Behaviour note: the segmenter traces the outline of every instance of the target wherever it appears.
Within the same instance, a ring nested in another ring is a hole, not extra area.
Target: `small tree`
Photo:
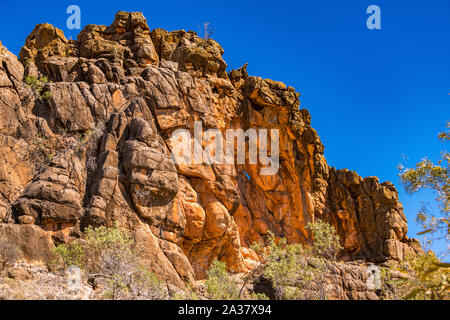
[[[54,248],[53,251],[57,258],[57,261],[54,261],[54,264],[60,265],[64,270],[73,265],[82,268],[84,267],[84,262],[85,254],[83,246],[78,242],[73,242],[66,245],[65,244],[61,244]]]
[[[449,282],[450,272],[450,264],[440,262],[432,251],[426,252],[428,253],[411,257],[400,263],[396,269],[406,275],[401,278],[394,277],[391,269],[384,270],[383,284],[389,290],[386,290],[387,298],[400,298],[406,300],[446,300],[450,299],[450,286]]]
[[[450,220],[450,153],[444,150],[441,155],[441,159],[435,164],[427,158],[416,164],[415,168],[406,168],[402,165],[399,166],[400,173],[399,174],[400,180],[408,193],[414,193],[424,189],[428,189],[434,191],[437,195],[436,199],[440,212],[439,216],[434,216],[429,209],[424,205],[418,213],[416,221],[420,223],[423,227],[424,231],[418,234],[421,235],[428,233],[433,234],[440,233],[444,235],[448,243],[449,240]],[[439,133],[439,139],[444,143],[450,141],[450,121],[447,121],[446,132]]]
[[[414,193],[424,189],[428,189],[433,191],[437,194],[436,201],[439,208],[440,214],[436,217],[429,208],[424,204],[417,214],[416,221],[421,224],[424,230],[417,235],[424,235],[429,234],[433,237],[428,238],[428,246],[437,234],[442,234],[445,238],[448,246],[449,241],[450,221],[450,153],[445,150],[441,152],[441,159],[436,164],[427,158],[416,164],[415,168],[406,168],[402,165],[399,166],[400,173],[399,174],[400,180],[408,193]],[[449,299],[448,293],[449,289],[448,280],[450,264],[440,262],[432,252],[429,250],[427,254],[418,256],[411,262],[406,270],[412,274],[411,280],[406,281],[409,289],[408,293],[404,295],[404,299]],[[450,140],[450,121],[447,121],[446,127],[446,131],[439,134],[438,137],[443,144]],[[444,256],[448,255],[448,250],[444,254]]]
[[[207,291],[211,298],[215,300],[235,300],[239,298],[239,288],[237,283],[232,279],[230,275],[226,270],[226,264],[222,262],[215,260],[211,265],[208,271],[208,278],[205,283]]]
[[[310,246],[304,247],[300,244],[288,244],[286,239],[276,240],[274,234],[269,232],[268,243],[267,247],[263,248],[259,245],[255,245],[254,249],[260,252],[262,259],[264,276],[271,281],[275,290],[275,299],[312,299],[323,300],[327,299],[326,292],[326,278],[329,271],[329,260],[335,260],[338,253],[342,248],[334,227],[321,221],[307,225],[307,229],[311,232],[313,239]]]
[[[91,227],[86,228],[84,239],[78,242],[73,242],[67,245],[64,244],[57,247],[54,252],[59,256],[60,264],[64,269],[71,265],[76,265],[85,270],[88,274],[89,278],[106,280],[106,288],[104,291],[103,298],[110,299],[162,299],[167,298],[167,292],[163,287],[163,283],[151,272],[144,267],[141,262],[132,237],[124,230],[116,226],[109,228],[103,226],[95,229]]]
[[[261,249],[261,247],[254,246],[255,249],[260,251],[262,254],[264,266],[263,271],[264,276],[271,281],[275,291],[275,299],[279,300],[284,299],[294,299],[300,295],[297,285],[301,275],[298,267],[306,264],[303,258],[304,252],[303,247],[299,244],[294,244],[288,245],[286,239],[281,239],[277,242],[273,233],[269,232],[268,237],[268,247]],[[303,279],[307,279],[306,273],[303,273]]]
[[[343,248],[340,242],[340,239],[334,227],[327,223],[320,220],[314,223],[309,223],[306,227],[307,230],[310,231],[313,237],[312,246],[315,255],[319,257],[319,256],[335,261],[337,257],[337,255]]]
[[[326,291],[325,287],[326,283],[326,276],[329,270],[329,262],[335,262],[338,254],[343,248],[340,241],[340,238],[334,227],[327,223],[319,220],[314,223],[309,223],[305,228],[311,232],[313,239],[311,249],[313,252],[311,259],[317,267],[316,269],[315,276],[312,280],[312,287],[316,288],[314,294],[316,299],[324,300],[327,299]],[[337,290],[339,290],[336,281],[336,277],[334,277],[335,286]]]
[[[36,97],[40,100],[48,99],[52,97],[52,93],[49,91],[45,91],[44,89],[45,85],[49,82],[47,77],[40,77],[38,78],[30,75],[25,78],[25,82],[28,87],[35,93]]]
[[[417,256],[411,263],[411,269],[413,276],[408,282],[409,286],[409,291],[404,295],[404,299],[425,300],[446,300],[450,299],[450,287],[449,283],[450,269],[449,270],[450,264],[446,263],[441,263],[436,257],[434,253],[430,251],[426,254]]]

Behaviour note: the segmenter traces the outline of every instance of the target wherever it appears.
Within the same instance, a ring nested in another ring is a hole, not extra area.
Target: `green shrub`
[[[85,249],[84,251],[83,245],[77,242],[73,242],[68,244],[61,244],[57,246],[57,247],[53,249],[53,253],[57,256],[57,261],[53,262],[65,269],[73,265],[82,268],[84,267]]]
[[[117,269],[123,268],[122,264],[126,264],[135,263],[136,258],[134,247],[134,241],[130,235],[126,231],[121,229],[116,226],[109,228],[102,226],[95,229],[91,227],[88,227],[85,232],[85,245],[89,252],[88,253],[87,268],[93,273],[98,272],[110,274],[114,274]]]
[[[75,265],[81,268],[87,273],[89,278],[97,279],[105,284],[102,298],[107,299],[162,299],[167,298],[167,293],[162,282],[157,278],[155,274],[147,270],[142,264],[134,245],[134,241],[127,231],[120,229],[116,224],[114,227],[108,228],[104,226],[97,228],[88,227],[85,231],[85,235],[83,240],[70,243],[66,245],[60,245],[53,251],[58,255],[60,266],[65,269],[71,265]]]
[[[208,272],[208,278],[206,281],[206,288],[208,293],[213,300],[235,300],[239,298],[239,288],[237,283],[231,278],[230,274],[226,271],[226,267],[225,263],[215,260],[211,265]]]
[[[253,293],[255,292],[251,293],[250,298],[249,296],[249,300],[269,300],[269,298],[263,293]]]
[[[191,286],[192,285],[188,283],[187,285],[186,283],[186,288],[185,290],[181,292],[181,291],[176,292],[170,297],[172,301],[173,300],[199,300],[199,298],[196,291],[198,291],[196,289]]]
[[[281,295],[288,299],[293,297],[298,294],[297,290],[286,289],[295,285],[300,275],[299,268],[304,251],[302,245],[298,244],[292,244],[288,245],[286,239],[281,239],[277,242],[273,233],[269,233],[269,247],[264,256],[264,260],[268,262],[264,269],[264,276],[269,279],[270,279],[275,288],[281,293]]]
[[[263,273],[264,277],[270,280],[275,290],[275,298],[280,300],[283,299],[295,299],[300,296],[300,291],[298,287],[298,283],[302,275],[305,276],[306,274],[300,272],[299,268],[303,263],[304,250],[301,244],[287,244],[287,240],[283,238],[278,241],[276,241],[274,234],[269,231],[268,240],[268,246],[264,248],[254,245],[253,248],[261,253],[263,260]]]
[[[403,280],[406,288],[403,292],[402,298],[406,300],[446,300],[450,299],[450,286],[449,282],[450,278],[450,264],[440,262],[432,251],[427,252],[429,253],[419,255],[407,263],[407,265],[402,271],[407,272],[412,276],[408,279]]]
[[[335,260],[339,251],[343,249],[343,248],[340,242],[340,239],[334,227],[327,223],[320,220],[316,222],[307,224],[306,229],[311,232],[313,239],[312,244],[312,248],[316,257],[320,256],[328,259]]]
[[[268,237],[268,246],[264,248],[260,245],[255,245],[252,247],[262,255],[263,273],[264,277],[270,280],[275,290],[275,299],[316,299],[323,300],[327,298],[325,289],[326,281],[326,276],[329,272],[330,260],[335,260],[338,253],[342,248],[339,238],[334,228],[330,225],[321,221],[307,225],[307,229],[311,232],[313,239],[310,246],[305,247],[300,244],[288,244],[286,239],[283,238],[277,241],[273,233],[269,232]]]
[[[25,82],[30,89],[34,92],[36,96],[39,100],[43,100],[48,99],[52,97],[52,93],[48,91],[44,91],[44,86],[48,83],[48,79],[47,77],[43,77],[37,78],[33,76],[29,75],[30,76],[25,77]]]

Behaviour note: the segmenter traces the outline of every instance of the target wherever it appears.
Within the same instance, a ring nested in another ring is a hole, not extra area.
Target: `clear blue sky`
[[[143,11],[151,28],[160,27],[169,30],[181,29],[198,31],[197,23],[210,22],[215,32],[213,36],[225,49],[224,57],[230,69],[239,67],[248,62],[249,74],[282,81],[294,87],[302,94],[301,103],[312,114],[312,124],[318,131],[325,146],[325,155],[330,165],[357,171],[362,177],[376,175],[382,181],[389,180],[397,184],[409,223],[409,236],[413,237],[421,229],[413,222],[421,200],[432,200],[433,196],[427,192],[410,196],[405,194],[398,182],[396,166],[402,161],[402,155],[408,156],[411,165],[428,155],[437,160],[442,146],[437,139],[437,133],[443,130],[446,120],[450,120],[450,0],[411,0],[281,1],[114,1],[45,1],[27,2],[2,0],[0,15],[0,41],[17,55],[25,39],[37,23],[48,22],[63,30],[67,37],[76,38],[77,31],[69,31],[66,26],[66,7],[74,3],[82,8],[82,26],[93,23],[109,25],[118,10]],[[381,30],[367,30],[366,25],[366,7],[376,3],[381,9]],[[438,251],[444,251],[446,247],[442,241],[433,246]]]

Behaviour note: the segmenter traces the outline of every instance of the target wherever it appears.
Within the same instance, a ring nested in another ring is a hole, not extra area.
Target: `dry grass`
[[[10,242],[7,238],[3,237],[0,236],[0,272],[4,270],[9,266],[10,266],[16,262],[20,257],[20,251],[18,247],[14,244]]]

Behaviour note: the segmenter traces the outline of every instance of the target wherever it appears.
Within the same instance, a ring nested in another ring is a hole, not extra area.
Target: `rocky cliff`
[[[194,32],[151,30],[142,14],[119,12],[111,26],[88,25],[80,33],[76,41],[66,39],[62,31],[48,24],[39,24],[27,38],[18,58],[0,44],[0,222],[0,230],[20,246],[28,258],[34,260],[45,259],[52,247],[78,237],[87,225],[111,225],[115,223],[131,231],[152,269],[172,283],[180,285],[185,281],[204,278],[209,264],[216,259],[224,261],[232,272],[244,272],[252,269],[259,257],[250,247],[253,242],[263,242],[268,231],[291,242],[307,243],[310,237],[304,226],[318,219],[331,223],[339,233],[344,249],[340,260],[360,259],[379,263],[419,251],[418,242],[407,238],[407,222],[394,184],[380,181],[375,177],[362,178],[354,172],[329,167],[323,155],[324,147],[312,126],[309,111],[300,108],[299,93],[282,83],[248,75],[246,66],[228,73],[221,46],[213,40],[200,38]],[[203,129],[220,129],[279,128],[280,148],[280,169],[276,175],[260,175],[261,164],[225,165],[201,165],[175,164],[171,156],[174,130],[183,128],[194,132],[194,121],[201,121]],[[44,75],[50,81],[32,89],[26,79],[38,79]]]

